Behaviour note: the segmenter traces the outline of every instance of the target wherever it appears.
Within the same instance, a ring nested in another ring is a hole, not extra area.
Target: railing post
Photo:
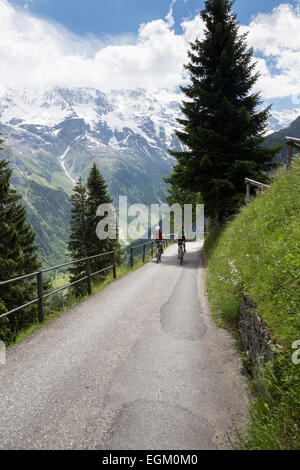
[[[87,258],[86,265],[87,280],[88,290],[88,291],[89,296],[92,292],[92,286],[91,275],[91,271],[90,258]]]
[[[146,246],[144,243],[143,248],[143,263],[145,263],[145,258],[146,250]]]
[[[133,247],[131,247],[130,263],[131,268],[133,268],[133,255],[134,255],[133,251]]]
[[[116,261],[115,252],[113,252],[113,278],[116,279]]]
[[[246,185],[246,204],[248,205],[250,202],[250,183],[247,182]]]
[[[289,171],[291,167],[292,163],[293,152],[293,148],[291,144],[288,143],[287,146],[287,156],[286,167],[286,171]]]
[[[44,322],[44,313],[43,294],[43,276],[41,271],[37,273],[37,282],[38,302],[38,310],[39,322],[42,323]]]

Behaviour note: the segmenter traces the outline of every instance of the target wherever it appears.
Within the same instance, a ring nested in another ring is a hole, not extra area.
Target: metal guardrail
[[[8,284],[36,276],[37,298],[23,305],[1,315],[0,314],[0,319],[5,317],[27,307],[38,303],[38,310],[39,322],[43,323],[44,319],[44,300],[52,295],[69,288],[84,281],[87,281],[88,293],[92,294],[92,277],[96,275],[109,270],[112,268],[114,280],[116,277],[116,267],[115,252],[111,251],[73,261],[39,271],[22,276],[17,277],[12,279],[0,282],[0,286],[8,285]],[[86,263],[86,276],[85,276],[74,282],[54,290],[46,294],[43,293],[43,274],[64,267],[81,263]],[[112,264],[109,266],[93,273],[91,270],[91,261],[98,258],[109,255],[112,255]]]
[[[99,274],[112,269],[113,273],[113,278],[116,279],[116,259],[114,250],[96,255],[72,261],[21,276],[15,278],[0,282],[0,286],[6,285],[29,278],[36,277],[37,298],[7,312],[0,315],[0,319],[8,316],[34,304],[38,304],[38,315],[40,324],[44,322],[44,300],[53,295],[59,292],[70,288],[84,281],[87,281],[88,294],[92,294],[92,278]],[[81,263],[86,263],[86,275],[78,280],[67,285],[56,289],[44,294],[43,289],[43,274],[68,266],[80,264]],[[110,254],[112,258],[112,264],[95,272],[91,272],[91,261]],[[155,241],[150,241],[150,242],[131,247],[130,262],[130,266],[133,267],[134,263],[134,250],[143,247],[143,253],[142,258],[144,263],[146,259],[146,247],[151,245],[151,254],[154,255],[154,245]],[[171,241],[173,236],[170,233],[169,240]],[[168,245],[168,240],[164,240],[167,247]]]
[[[151,245],[151,255],[153,258],[154,254],[154,248],[155,240],[150,240],[152,241],[132,247],[131,246],[130,253],[130,267],[133,268],[134,264],[134,259],[135,255],[134,254],[134,250],[143,247],[142,255],[143,263],[145,262],[146,256],[146,247]],[[171,244],[172,237],[175,237],[173,235],[169,234],[169,239],[164,239],[163,241],[166,246],[167,248],[170,241]]]

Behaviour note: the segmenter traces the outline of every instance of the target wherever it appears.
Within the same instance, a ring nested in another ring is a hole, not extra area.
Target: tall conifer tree
[[[71,198],[71,217],[70,226],[71,232],[68,244],[70,255],[72,259],[79,259],[113,251],[116,253],[116,261],[120,260],[120,249],[118,239],[114,240],[100,240],[97,235],[96,231],[98,223],[103,217],[97,216],[97,209],[102,204],[111,204],[112,200],[109,195],[106,183],[95,163],[91,168],[86,187],[83,183],[81,177],[74,189]],[[93,273],[101,270],[112,264],[112,255],[105,255],[91,261],[91,267]],[[86,275],[86,265],[82,263],[73,266],[69,268],[71,282],[74,282]],[[87,293],[87,283],[79,283],[74,290],[76,296],[80,296]],[[103,276],[99,276],[101,279],[107,275],[106,271]]]
[[[116,255],[116,261],[120,261],[120,247],[118,239],[118,230],[117,233],[117,239],[112,239],[108,238],[105,240],[100,240],[96,233],[97,224],[106,216],[101,216],[97,215],[97,210],[100,205],[105,204],[112,204],[113,201],[109,194],[107,185],[95,162],[92,167],[87,181],[88,201],[88,208],[87,223],[89,235],[89,249],[90,255],[94,255],[106,252],[115,251]],[[100,269],[111,263],[111,257],[100,258],[95,262],[95,266]]]
[[[240,35],[236,16],[232,10],[233,2],[228,0],[207,0],[201,15],[205,25],[205,36],[203,40],[197,40],[190,45],[188,70],[191,83],[181,89],[188,99],[182,104],[183,118],[177,120],[184,128],[176,133],[181,142],[187,147],[186,151],[180,152],[170,151],[179,160],[169,181],[175,185],[180,185],[193,191],[202,193],[207,216],[216,218],[218,225],[228,215],[232,214],[245,198],[244,178],[249,177],[263,182],[267,181],[267,163],[272,161],[279,148],[265,148],[261,146],[265,129],[269,114],[269,108],[259,109],[261,103],[260,94],[251,91],[259,76],[255,71],[255,64],[253,60],[253,50],[247,48],[246,35]]]
[[[77,260],[85,258],[89,255],[88,247],[87,222],[87,193],[85,185],[84,185],[81,177],[80,177],[77,184],[74,188],[70,199],[71,207],[70,234],[68,244],[68,248],[70,256],[73,260]],[[86,265],[83,263],[72,265],[69,269],[70,277],[70,281],[74,282],[85,276],[86,270]],[[87,287],[81,283],[79,283],[74,290],[77,296],[84,295],[87,291]]]
[[[37,256],[37,247],[34,243],[35,238],[35,234],[30,225],[26,223],[26,209],[21,200],[21,196],[12,188],[10,180],[11,180],[12,170],[8,168],[8,163],[5,159],[0,159],[0,264],[1,268],[0,273],[0,281],[2,281],[28,274],[37,271],[40,266]],[[36,284],[33,278],[0,287],[0,314],[33,300],[36,296]],[[9,341],[15,337],[19,330],[26,327],[36,319],[36,309],[31,307],[11,315],[0,320],[0,340]],[[4,142],[0,138],[0,145]]]

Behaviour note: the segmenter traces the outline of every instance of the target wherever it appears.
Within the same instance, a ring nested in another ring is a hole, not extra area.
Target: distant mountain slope
[[[265,146],[270,146],[278,144],[285,144],[285,137],[287,136],[291,137],[300,138],[300,115],[287,127],[276,132],[268,135],[264,143]],[[285,161],[287,156],[287,149],[285,145],[277,156],[277,160]]]
[[[182,146],[173,132],[178,126],[176,119],[180,114],[180,94],[148,94],[141,90],[126,90],[112,91],[105,94],[98,90],[89,88],[64,89],[56,88],[47,91],[25,91],[20,94],[8,93],[0,99],[0,128],[8,148],[4,154],[9,160],[14,170],[13,183],[24,198],[28,207],[29,218],[37,234],[37,241],[41,248],[41,256],[46,264],[57,264],[66,259],[66,243],[69,227],[69,198],[73,185],[80,175],[86,178],[93,162],[97,163],[109,186],[110,192],[117,204],[119,195],[127,195],[130,203],[142,203],[149,204],[165,200],[166,188],[162,178],[169,175],[175,162],[169,154],[168,149],[181,150]],[[284,143],[285,135],[300,137],[300,117],[287,129],[268,135],[265,144]],[[288,112],[284,116],[272,117],[270,124],[273,129],[278,128],[280,122],[287,122]],[[285,156],[284,148],[279,157]],[[296,109],[290,115],[295,116]]]
[[[65,244],[68,233],[69,204],[68,199],[74,183],[80,176],[87,177],[91,165],[96,162],[109,185],[111,194],[117,202],[119,195],[127,195],[130,203],[153,203],[165,200],[166,188],[162,178],[170,174],[174,161],[166,149],[180,149],[181,145],[175,135],[173,129],[177,127],[176,118],[180,114],[179,99],[159,99],[140,90],[130,91],[117,91],[105,94],[97,90],[81,88],[70,90],[57,88],[43,93],[24,92],[21,96],[7,95],[2,98],[0,104],[0,130],[9,148],[5,153],[14,169],[13,183],[23,195],[29,209],[29,219],[37,233],[37,240],[41,247],[41,255],[48,264],[65,259]]]

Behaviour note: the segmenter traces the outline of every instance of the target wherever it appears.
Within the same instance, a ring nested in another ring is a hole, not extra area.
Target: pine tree
[[[87,183],[88,197],[88,203],[87,224],[89,244],[88,251],[89,249],[89,256],[91,256],[112,251],[116,252],[116,261],[120,262],[120,247],[118,239],[118,232],[116,240],[112,239],[100,240],[96,233],[97,224],[106,216],[101,216],[97,215],[97,210],[100,205],[105,204],[111,204],[113,201],[109,194],[107,185],[95,163],[94,163],[90,171]],[[111,264],[112,257],[110,255],[102,257],[95,260],[93,266],[94,271],[100,270]]]
[[[87,183],[88,197],[88,219],[89,241],[90,239],[89,248],[90,255],[94,255],[108,251],[109,251],[112,245],[110,240],[99,240],[96,233],[97,224],[102,219],[96,215],[98,207],[102,204],[111,204],[113,201],[109,195],[107,185],[95,163],[94,163],[90,171]]]
[[[35,238],[35,234],[30,225],[26,223],[26,210],[21,201],[21,197],[12,187],[10,183],[12,172],[9,168],[6,160],[0,159],[0,263],[1,267],[0,274],[0,281],[4,281],[16,277],[22,276],[38,270],[40,266],[37,256],[37,247],[34,243]],[[35,278],[15,282],[15,283],[0,287],[0,314],[33,300],[36,296],[36,287]],[[4,318],[0,320],[0,339],[8,342],[12,340],[21,329],[26,327],[36,319],[36,308],[30,307]]]
[[[102,204],[109,204],[113,202],[108,193],[108,189],[105,181],[95,164],[94,164],[90,172],[86,187],[83,183],[81,177],[74,189],[70,200],[71,204],[71,217],[70,226],[71,232],[68,244],[71,259],[81,259],[112,251],[116,252],[116,261],[120,261],[120,247],[117,239],[113,240],[108,239],[104,240],[100,240],[97,236],[96,230],[99,222],[103,217],[97,216],[97,209]],[[112,254],[93,259],[91,262],[91,268],[92,272],[97,272],[107,267],[112,265]],[[72,283],[86,275],[86,264],[82,263],[69,267],[70,279]],[[87,293],[87,283],[78,283],[74,290],[75,296],[81,296]],[[106,271],[102,276],[98,276],[98,280],[108,276]]]
[[[87,220],[87,193],[85,185],[84,185],[81,177],[80,177],[77,184],[74,188],[70,199],[71,207],[70,234],[68,244],[68,249],[72,260],[77,260],[85,258],[89,255],[88,246],[88,239],[86,222]],[[75,282],[86,275],[86,266],[84,262],[79,264],[73,265],[69,268],[70,278],[70,282]],[[79,282],[74,289],[75,294],[78,296],[84,295],[87,291],[87,285]]]
[[[238,21],[232,10],[233,2],[228,0],[207,0],[201,15],[206,27],[204,41],[197,40],[191,44],[188,54],[190,60],[186,68],[189,72],[191,83],[181,89],[187,98],[182,107],[184,117],[177,120],[184,128],[176,133],[181,142],[187,147],[187,151],[179,152],[171,151],[170,153],[177,158],[178,162],[171,177],[172,182],[196,192],[201,192],[204,201],[206,215],[216,219],[219,225],[227,215],[234,213],[245,197],[245,176],[264,182],[268,180],[266,169],[278,151],[278,147],[266,148],[262,146],[264,133],[269,114],[270,108],[259,110],[261,103],[260,94],[251,91],[259,76],[254,70],[253,50],[247,48],[246,35],[240,35]]]

